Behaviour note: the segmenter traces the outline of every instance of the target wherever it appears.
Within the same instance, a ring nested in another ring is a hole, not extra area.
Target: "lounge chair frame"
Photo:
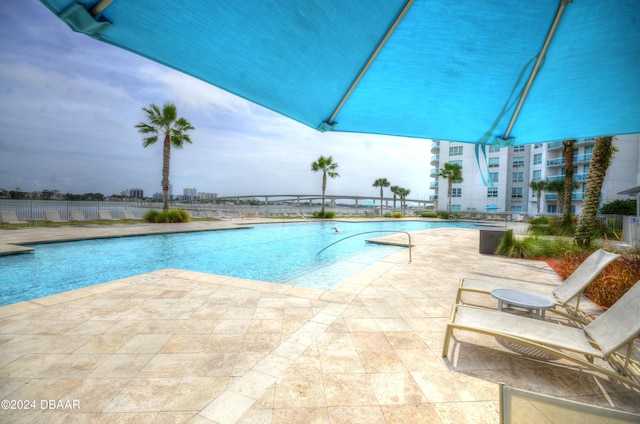
[[[583,328],[567,326],[552,322],[533,319],[495,310],[465,305],[453,305],[450,321],[446,328],[442,356],[448,357],[450,341],[454,330],[464,330],[492,336],[545,352],[568,360],[622,382],[640,391],[640,364],[632,359],[634,342],[640,333],[640,282],[638,282],[606,312]],[[614,370],[594,364],[595,357],[608,361]],[[618,351],[626,345],[626,354]],[[584,355],[586,359],[579,358],[575,354]]]
[[[579,309],[580,298],[585,288],[601,274],[606,267],[621,256],[603,249],[599,249],[593,253],[563,282],[551,291],[549,298],[554,300],[557,306],[549,310],[554,313],[573,319],[585,325],[592,321],[591,317]],[[519,282],[509,283],[501,283],[493,281],[461,278],[454,304],[466,304],[462,300],[463,293],[468,292],[488,294],[494,289],[503,288],[508,288],[527,291],[528,284]],[[565,308],[566,312],[560,311],[557,307]],[[575,305],[569,304],[575,298]]]

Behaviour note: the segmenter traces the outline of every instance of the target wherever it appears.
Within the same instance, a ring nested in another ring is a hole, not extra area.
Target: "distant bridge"
[[[305,202],[322,199],[322,195],[316,194],[262,194],[258,195],[251,195],[229,196],[217,197],[211,200],[220,201],[228,201],[246,199],[254,199],[263,200],[266,205],[270,203],[294,203],[298,205]],[[336,200],[353,200],[356,207],[361,206],[379,206],[380,197],[370,196],[338,195],[326,194],[325,199],[329,201],[331,206],[336,206]],[[433,200],[414,199],[406,198],[404,204],[411,203],[426,207],[433,204]],[[383,202],[385,202],[385,207],[393,206],[393,197],[383,197]],[[400,204],[400,197],[396,197],[397,204]]]

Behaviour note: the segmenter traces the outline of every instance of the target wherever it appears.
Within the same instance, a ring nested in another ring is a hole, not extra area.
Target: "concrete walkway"
[[[440,357],[444,332],[460,277],[522,280],[530,282],[533,290],[547,290],[561,281],[544,262],[517,260],[478,253],[479,231],[464,229],[438,229],[412,233],[413,261],[409,265],[405,251],[377,263],[327,291],[172,269],[167,269],[0,308],[0,394],[18,409],[0,409],[0,422],[11,423],[357,423],[498,423],[498,386],[500,382],[526,390],[632,412],[640,412],[640,394],[606,378],[569,364],[530,354],[491,337],[456,331],[450,359]],[[169,225],[123,225],[0,230],[0,244],[128,235],[151,232],[233,228],[236,222],[205,222]],[[391,241],[403,241],[401,236],[393,235]],[[496,303],[487,296],[479,300]]]

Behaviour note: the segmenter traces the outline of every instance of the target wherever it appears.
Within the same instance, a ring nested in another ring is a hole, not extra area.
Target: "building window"
[[[536,154],[534,154],[533,159],[533,165],[541,165],[542,163],[542,154],[540,153]]]
[[[495,153],[499,152],[501,148],[499,146],[495,145],[491,145],[489,148],[489,153]]]
[[[463,154],[463,146],[451,146],[453,147],[449,147],[449,155],[452,156],[458,156]]]
[[[462,189],[460,188],[452,188],[452,198],[456,197],[458,198],[462,197]]]
[[[514,152],[524,152],[525,150],[525,146],[514,146],[513,149]]]
[[[512,182],[515,183],[520,183],[524,182],[524,173],[522,172],[513,172],[512,175]]]
[[[511,206],[511,212],[522,212],[522,206],[518,206],[514,205],[515,206]]]
[[[499,167],[499,158],[497,157],[492,157],[494,158],[489,158],[488,163],[488,167],[491,168]]]
[[[522,198],[523,196],[523,188],[519,187],[521,188],[512,188],[511,192],[512,190],[511,197],[514,198]]]
[[[451,205],[451,211],[461,211],[461,205]]]
[[[491,180],[494,183],[498,183],[499,181],[499,173],[497,172],[493,172],[489,173]]]
[[[496,187],[488,187],[487,190],[487,197],[490,198],[497,198],[498,196],[498,188]]]
[[[554,204],[548,204],[547,207],[547,213],[556,213],[556,205]]]
[[[541,181],[541,170],[535,170],[534,172],[533,170],[532,181]]]
[[[537,198],[537,190],[532,190],[531,193],[531,197],[533,198]]]
[[[544,145],[542,144],[534,144],[534,149],[537,149],[542,147]]]
[[[513,160],[513,167],[515,168],[520,167],[524,167],[524,157],[514,157]]]

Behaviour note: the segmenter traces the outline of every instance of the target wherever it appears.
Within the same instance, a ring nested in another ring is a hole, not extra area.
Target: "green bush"
[[[420,213],[419,211],[419,216],[426,218],[437,218],[438,216],[437,212],[433,211],[421,211]]]
[[[636,199],[629,199],[623,200],[617,199],[603,205],[600,211],[601,214],[624,215],[636,215]]]
[[[440,219],[449,219],[449,214],[445,212],[438,212],[437,217]]]
[[[324,211],[324,213],[321,211],[317,211],[313,213],[313,217],[315,218],[322,219],[322,218],[329,219],[335,218],[336,214],[335,212],[331,211]]]
[[[550,219],[549,218],[544,216],[540,216],[540,217],[533,218],[530,220],[530,224],[535,225],[547,225],[550,223]]]
[[[539,258],[555,258],[563,256],[568,251],[580,251],[581,249],[569,240],[561,239],[548,239],[533,237],[518,238],[514,237],[512,232],[507,232],[502,238],[499,246],[495,253],[512,258],[534,259]]]
[[[404,215],[400,212],[393,212],[395,213],[391,213],[389,216],[393,218],[402,218],[403,216]]]
[[[146,222],[155,223],[173,223],[190,222],[191,218],[189,214],[185,210],[179,209],[170,209],[166,211],[149,210],[144,214],[143,218]]]

